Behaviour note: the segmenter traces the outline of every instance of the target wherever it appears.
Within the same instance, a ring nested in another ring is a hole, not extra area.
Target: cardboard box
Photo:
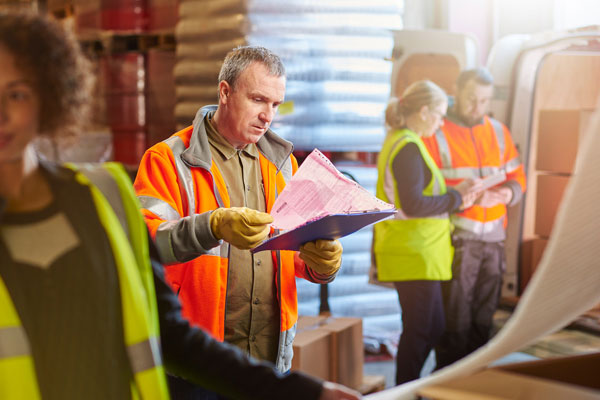
[[[536,162],[536,169],[538,170],[559,173],[572,173],[576,157],[579,144],[589,125],[590,118],[593,112],[590,110],[541,110],[539,114],[537,155]]]
[[[551,232],[556,214],[566,187],[570,178],[569,176],[553,175],[539,174],[537,178],[537,186],[534,233],[545,238],[549,237]]]
[[[315,329],[319,327],[328,317],[324,316],[317,315],[319,316],[299,316],[297,323],[297,331],[298,333],[307,329]]]
[[[358,390],[363,383],[364,350],[362,331],[362,318],[343,317],[339,318],[323,316],[300,316],[298,321],[296,338],[293,345],[294,353],[292,364],[292,370],[299,370]],[[329,368],[326,373],[324,368]]]
[[[320,329],[331,332],[332,336],[331,343],[332,343],[331,376],[333,381],[358,390],[363,381],[364,351],[362,329],[362,318],[355,318],[345,317],[343,318],[330,318],[326,319]]]
[[[535,239],[526,240],[521,243],[521,252],[520,281],[520,292],[522,293],[536,269],[540,261],[545,248],[548,242],[548,239],[542,238],[533,238]]]
[[[455,379],[439,384],[428,386],[419,391],[419,395],[440,400],[479,399],[485,400],[520,399],[529,399],[560,400],[564,399],[577,400],[600,400],[600,380],[597,375],[600,368],[600,353],[584,355],[511,364],[484,370],[469,376]]]
[[[332,381],[331,373],[332,369],[331,362],[331,335],[329,331],[317,329],[306,329],[297,332],[293,345],[293,357],[291,370],[300,371],[325,380]]]

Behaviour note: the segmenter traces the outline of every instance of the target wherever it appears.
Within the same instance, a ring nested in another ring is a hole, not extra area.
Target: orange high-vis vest
[[[441,171],[448,186],[454,186],[467,178],[480,178],[505,172],[507,181],[515,181],[524,193],[526,186],[526,179],[523,166],[520,160],[519,155],[507,128],[497,120],[485,116],[481,123],[471,127],[464,126],[458,121],[451,117],[444,120],[444,125],[433,135],[423,140],[429,152]],[[503,203],[492,207],[484,207],[475,205],[461,212],[451,216],[451,220],[457,230],[459,236],[463,231],[471,238],[477,238],[485,242],[486,238],[503,236],[507,221],[506,217],[507,209]]]
[[[169,252],[169,231],[178,221],[222,207],[230,207],[230,199],[223,177],[214,162],[210,161],[208,143],[203,126],[195,122],[194,126],[183,129],[166,140],[155,145],[146,151],[139,168],[134,186],[142,205],[142,212],[164,262],[172,262],[165,269],[167,280],[181,300],[183,316],[193,324],[199,326],[219,340],[223,341],[226,309],[229,244],[224,242],[187,262],[178,261],[173,253],[171,259],[165,260],[164,254]],[[273,251],[272,255],[275,268],[275,279],[280,311],[280,350],[276,364],[280,370],[289,369],[291,362],[291,347],[297,320],[297,297],[295,276],[305,277],[294,262],[294,251]],[[277,197],[298,167],[296,159],[290,153],[280,157],[286,159],[285,166],[279,168],[262,153],[259,140],[259,158],[265,194],[266,212],[270,211]],[[198,165],[191,165],[186,157],[193,153]],[[269,137],[260,139],[269,140],[275,136],[271,133]],[[289,350],[289,356],[281,355]]]

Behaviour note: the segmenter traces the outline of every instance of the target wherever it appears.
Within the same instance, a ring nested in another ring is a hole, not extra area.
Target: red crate
[[[122,53],[105,55],[100,58],[100,84],[105,94],[126,93],[132,94],[145,91],[146,81],[146,69],[145,64],[146,54],[137,52],[131,52],[129,53]]]
[[[145,131],[141,130],[136,131],[120,130],[113,130],[113,158],[114,160],[130,166],[138,166],[141,159],[147,147],[147,136]]]
[[[145,96],[142,92],[141,94],[105,94],[106,104],[106,117],[107,123],[112,129],[123,130],[135,130],[143,128],[146,124],[146,100]]]

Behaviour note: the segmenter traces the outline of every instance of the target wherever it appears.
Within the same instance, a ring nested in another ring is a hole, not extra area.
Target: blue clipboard
[[[392,216],[397,212],[396,208],[391,210],[358,212],[334,214],[328,215],[307,223],[296,228],[266,240],[258,246],[250,250],[253,253],[268,250],[291,250],[298,251],[302,244],[319,239],[327,239],[331,240],[343,237],[355,232],[360,229],[374,223]]]

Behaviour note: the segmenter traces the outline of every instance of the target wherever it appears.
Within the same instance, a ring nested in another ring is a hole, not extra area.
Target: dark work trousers
[[[498,306],[502,284],[502,276],[505,269],[505,254],[503,242],[487,242],[458,239],[453,239],[455,253],[452,268],[453,277],[451,281],[442,282],[442,290],[446,320],[446,329],[436,349],[436,368],[440,369],[464,357],[488,342],[493,322],[493,315]]]
[[[398,295],[401,308],[403,329],[400,337],[396,359],[396,381],[397,385],[419,378],[422,367],[431,349],[436,345],[444,330],[444,316],[440,281],[417,280],[419,281],[412,281],[394,282]]]
[[[167,374],[167,378],[171,400],[217,400],[224,399],[215,393],[193,384],[181,378]]]

